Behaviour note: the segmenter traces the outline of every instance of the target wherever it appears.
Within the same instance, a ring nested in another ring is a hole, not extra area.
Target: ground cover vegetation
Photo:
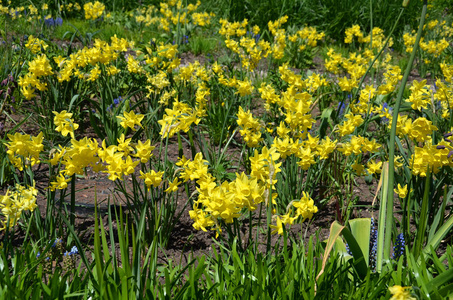
[[[448,1],[211,1],[131,1],[87,2],[59,1],[2,1],[0,7],[1,59],[0,70],[0,294],[2,299],[57,299],[69,298],[92,299],[227,299],[234,298],[285,299],[443,299],[453,296],[452,204],[453,188],[453,19]],[[189,242],[196,234],[211,242],[202,251]],[[94,192],[87,197],[87,189],[94,187]],[[176,240],[182,246],[175,253]]]

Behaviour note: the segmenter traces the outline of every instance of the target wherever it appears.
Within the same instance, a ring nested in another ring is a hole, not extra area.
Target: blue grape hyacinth
[[[400,233],[397,237],[394,245],[393,252],[393,257],[396,261],[397,260],[403,255],[404,255],[405,247],[405,241],[403,233]]]

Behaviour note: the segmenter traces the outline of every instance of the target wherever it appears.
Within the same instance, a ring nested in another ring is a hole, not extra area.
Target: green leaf
[[[330,229],[329,238],[327,242],[323,257],[322,266],[320,271],[316,277],[317,282],[319,278],[323,273],[325,269],[328,257],[330,256],[330,252],[331,252],[337,240],[345,226],[343,226],[336,221],[334,222],[333,222]]]
[[[78,99],[79,95],[77,94],[73,96],[69,104],[68,112],[70,112],[75,101]]]
[[[365,260],[368,267],[369,263],[369,248],[370,242],[371,222],[371,218],[359,218],[355,219],[349,221],[349,226],[352,234],[356,240],[361,250]]]
[[[362,279],[364,279],[366,275],[368,270],[367,263],[366,263],[364,255],[356,239],[348,228],[343,228],[342,233],[348,244],[350,251],[351,251],[354,258],[354,267],[355,267],[358,274],[361,278]]]
[[[435,292],[440,287],[444,284],[449,283],[453,280],[453,268],[450,268],[450,269],[444,272],[437,276],[426,284],[426,287],[429,293]]]

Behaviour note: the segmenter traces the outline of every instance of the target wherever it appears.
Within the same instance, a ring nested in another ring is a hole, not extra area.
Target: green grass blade
[[[427,244],[423,250],[424,255],[429,253],[431,248],[436,249],[439,245],[443,239],[449,232],[453,226],[453,216],[451,216],[442,226],[436,233],[433,237]]]
[[[381,175],[382,185],[380,208],[378,223],[378,237],[377,246],[376,269],[379,273],[381,271],[383,262],[384,260],[390,258],[387,256],[386,258],[384,251],[384,244],[385,230],[387,226],[393,226],[393,219],[386,220],[387,203],[387,199],[386,195],[389,193],[388,188],[389,190],[388,175],[388,165],[386,162],[383,167]],[[392,195],[393,197],[393,190]],[[392,209],[393,212],[393,206]]]

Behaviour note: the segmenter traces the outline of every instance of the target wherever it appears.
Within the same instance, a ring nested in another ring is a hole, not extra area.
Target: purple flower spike
[[[447,157],[450,158],[453,154],[453,150],[451,151],[450,151]]]

